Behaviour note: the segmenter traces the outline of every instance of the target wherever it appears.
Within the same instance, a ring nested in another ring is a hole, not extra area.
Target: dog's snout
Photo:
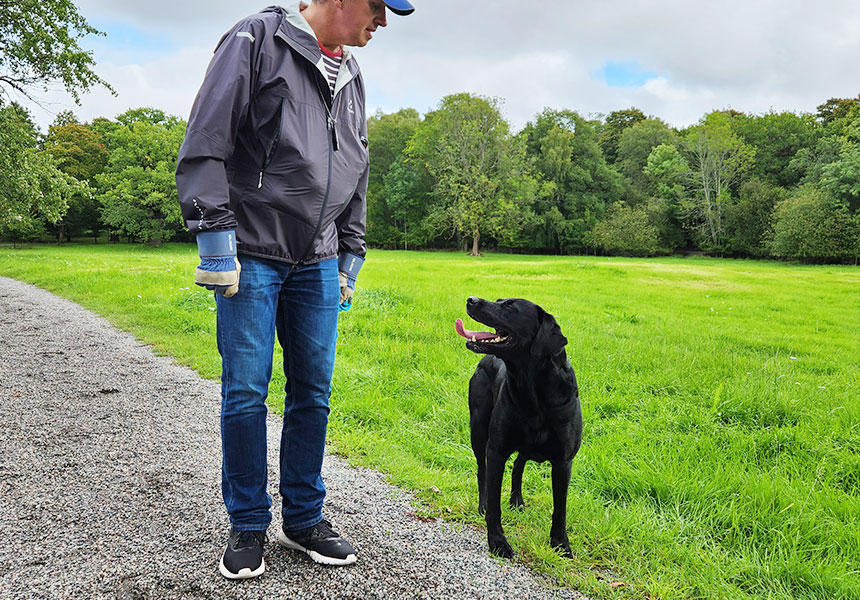
[[[477,304],[480,300],[480,298],[472,296],[469,296],[467,300],[467,305],[473,305]]]

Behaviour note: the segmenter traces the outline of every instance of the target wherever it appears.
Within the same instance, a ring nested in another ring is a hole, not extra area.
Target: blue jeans
[[[337,259],[292,268],[289,264],[240,255],[241,271],[238,293],[229,299],[216,294],[217,316],[217,345],[222,358],[222,397],[221,420],[222,450],[222,493],[232,527],[239,531],[267,529],[271,521],[271,498],[267,492],[267,468],[266,399],[272,372],[274,340],[276,333],[284,355],[283,367],[286,378],[284,413],[280,452],[280,493],[283,499],[282,510],[285,529],[297,529],[312,526],[321,520],[325,489],[321,476],[337,335],[339,291]]]

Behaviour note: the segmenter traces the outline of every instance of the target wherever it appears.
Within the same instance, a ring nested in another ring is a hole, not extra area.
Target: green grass
[[[583,447],[574,463],[567,519],[574,559],[563,559],[548,549],[551,502],[549,465],[528,464],[523,488],[528,507],[520,513],[502,509],[505,529],[521,560],[556,579],[600,598],[860,599],[860,272],[859,268],[708,259],[647,259],[489,255],[478,260],[457,254],[372,251],[360,277],[353,310],[342,314],[330,429],[331,445],[353,462],[381,469],[397,484],[416,490],[422,513],[479,524],[474,462],[468,436],[467,381],[478,359],[454,332],[454,319],[464,317],[466,296],[530,298],[555,315],[570,341],[567,352],[579,379],[585,424]],[[214,340],[214,303],[208,293],[191,284],[197,254],[191,245],[171,245],[158,249],[104,245],[0,249],[0,274],[28,281],[85,305],[150,345],[212,379],[220,374]],[[269,400],[277,410],[283,377],[274,379]],[[612,592],[615,580],[626,584]]]

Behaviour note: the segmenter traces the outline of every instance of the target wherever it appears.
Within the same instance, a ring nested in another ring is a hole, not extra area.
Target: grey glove
[[[239,284],[239,278],[241,267],[236,255],[235,233],[232,229],[227,231],[201,232],[196,237],[201,261],[195,272],[195,283],[226,297],[231,297],[237,293]]]
[[[340,303],[342,306],[351,305],[351,298],[355,289],[349,287],[349,282],[347,274],[341,271],[339,274],[340,296]]]
[[[340,296],[340,306],[341,310],[348,310],[351,306],[351,300],[355,287],[357,275],[363,264],[364,260],[363,258],[348,252],[341,252],[338,257]]]

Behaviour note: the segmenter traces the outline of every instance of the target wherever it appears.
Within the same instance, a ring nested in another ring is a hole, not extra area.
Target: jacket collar
[[[276,12],[282,15],[283,19],[274,35],[283,40],[309,61],[316,66],[323,76],[327,77],[318,40],[313,30],[299,10],[300,3],[296,3],[286,8],[272,5],[261,12]],[[359,71],[351,52],[347,47],[343,47],[343,59],[336,84],[335,94],[349,82]]]

